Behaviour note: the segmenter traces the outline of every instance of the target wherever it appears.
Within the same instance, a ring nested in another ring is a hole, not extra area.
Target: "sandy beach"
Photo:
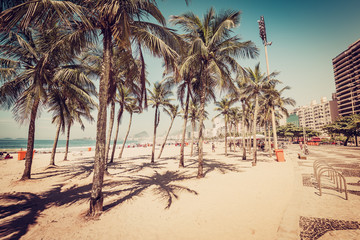
[[[150,164],[151,148],[126,148],[122,159],[115,159],[115,163],[109,166],[110,175],[105,177],[103,190],[105,195],[103,214],[97,219],[88,219],[85,215],[89,205],[89,197],[92,181],[92,172],[94,151],[70,152],[68,161],[62,161],[63,153],[56,154],[56,167],[48,168],[50,154],[35,154],[32,170],[32,179],[26,182],[18,181],[24,168],[24,161],[18,161],[16,156],[12,159],[0,161],[0,181],[1,187],[0,210],[0,238],[7,239],[175,239],[345,239],[360,239],[360,159],[359,148],[348,148],[337,146],[309,146],[310,154],[306,160],[298,159],[299,145],[290,145],[284,150],[286,162],[275,162],[276,157],[269,157],[263,152],[258,153],[258,165],[252,168],[250,156],[248,160],[241,160],[239,149],[225,157],[222,144],[217,144],[216,152],[211,152],[211,144],[205,144],[205,178],[197,180],[197,156],[189,157],[190,148],[186,147],[185,168],[178,168],[179,146],[166,146],[161,159],[157,159],[154,164]],[[347,182],[349,199],[345,200],[344,195],[329,187],[324,189],[321,197],[311,176],[313,170],[312,165],[314,160],[333,161],[342,170]]]

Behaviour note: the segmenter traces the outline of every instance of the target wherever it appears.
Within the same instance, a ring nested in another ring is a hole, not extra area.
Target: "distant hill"
[[[149,134],[145,131],[143,131],[139,133],[133,135],[132,138],[148,138],[149,136]]]

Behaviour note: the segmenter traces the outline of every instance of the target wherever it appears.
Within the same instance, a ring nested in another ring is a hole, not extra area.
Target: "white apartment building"
[[[327,99],[326,97],[322,97],[320,103],[316,103],[315,99],[311,102],[310,106],[302,106],[297,108],[292,111],[292,113],[297,115],[299,118],[299,124],[301,127],[304,126],[307,128],[309,128],[317,131],[322,132],[322,128],[321,127],[332,122],[332,117],[330,103]]]

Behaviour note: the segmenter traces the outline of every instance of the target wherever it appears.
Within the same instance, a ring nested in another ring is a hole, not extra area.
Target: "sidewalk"
[[[300,239],[304,240],[327,239],[360,239],[360,148],[356,148],[339,146],[309,146],[310,153],[306,160],[298,159],[298,153],[300,153],[300,149],[298,145],[291,145],[284,150],[286,161],[290,161],[293,165],[295,174],[294,183],[294,189],[292,199],[283,216],[278,232],[278,239]],[[333,167],[345,177],[347,183],[348,193],[348,200],[345,200],[345,194],[337,191],[331,183],[324,182],[322,194],[320,197],[316,182],[313,176],[313,164],[315,160],[323,161]]]

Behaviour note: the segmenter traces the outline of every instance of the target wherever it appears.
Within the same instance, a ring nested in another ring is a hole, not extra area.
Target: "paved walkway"
[[[327,239],[360,239],[360,148],[337,146],[309,146],[310,154],[306,156],[306,159],[299,159],[298,156],[300,149],[299,145],[291,145],[284,149],[286,161],[290,161],[294,167],[295,175],[293,184],[294,188],[292,199],[284,214],[283,219],[278,231],[278,239],[300,239],[304,240]],[[322,161],[328,164],[342,174],[346,179],[348,191],[348,200],[345,199],[345,193],[336,190],[336,185],[331,182],[327,177],[322,177],[322,193],[321,197],[314,177],[313,163],[317,160]]]

